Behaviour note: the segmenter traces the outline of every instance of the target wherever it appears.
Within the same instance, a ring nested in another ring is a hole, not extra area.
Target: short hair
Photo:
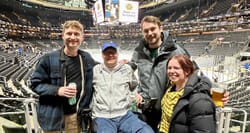
[[[141,21],[141,27],[144,22],[145,22],[157,24],[160,28],[161,26],[161,22],[159,18],[154,16],[145,16]]]
[[[65,23],[63,25],[63,31],[62,32],[66,31],[64,30],[70,28],[71,27],[81,29],[79,30],[83,32],[84,30],[83,26],[79,21],[75,20],[67,20],[69,21],[65,21]]]
[[[168,62],[167,63],[167,68],[168,66],[169,61],[173,59],[177,60],[177,61],[180,65],[183,70],[183,71],[188,73],[188,77],[189,76],[194,72],[195,68],[193,63],[189,57],[185,55],[184,55],[179,54],[175,55],[169,58]]]

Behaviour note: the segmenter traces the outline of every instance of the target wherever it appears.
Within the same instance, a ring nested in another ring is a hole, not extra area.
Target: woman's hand
[[[222,100],[225,105],[229,100],[229,97],[230,95],[228,91],[225,91],[224,96],[223,94],[224,98],[223,96]]]

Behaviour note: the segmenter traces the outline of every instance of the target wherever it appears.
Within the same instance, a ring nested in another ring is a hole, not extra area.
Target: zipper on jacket
[[[111,81],[110,84],[109,90],[110,94],[109,92],[111,98],[112,95],[112,89],[114,88],[111,88],[113,83],[112,81],[114,80],[112,80],[113,72],[111,72],[110,81]],[[110,117],[112,113],[111,109],[112,110],[111,106],[112,107],[111,103],[112,105],[112,102],[110,102],[109,109],[110,113]],[[111,99],[111,101],[112,101],[112,100]]]

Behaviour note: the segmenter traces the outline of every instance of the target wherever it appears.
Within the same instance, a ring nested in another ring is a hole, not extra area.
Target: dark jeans
[[[161,111],[159,110],[152,109],[148,110],[145,110],[143,113],[143,118],[146,123],[151,126],[151,128],[155,131],[153,132],[158,133],[158,125],[161,119]]]

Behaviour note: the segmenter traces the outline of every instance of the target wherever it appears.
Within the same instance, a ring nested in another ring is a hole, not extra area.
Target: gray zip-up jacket
[[[130,95],[135,95],[133,94],[137,92],[136,88],[138,84],[137,80],[134,74],[134,72],[130,66],[126,64],[119,64],[114,68],[111,70],[108,68],[103,64],[99,64],[94,67],[94,71],[93,84],[94,90],[92,102],[92,115],[95,119],[95,117],[112,118],[125,115],[130,108]]]
[[[169,58],[170,57],[176,54],[182,54],[187,55],[189,56],[188,52],[183,48],[175,43],[173,39],[166,30],[162,33],[162,43],[161,45],[158,49],[158,53],[157,57],[153,58],[150,55],[149,47],[145,40],[142,40],[138,46],[136,47],[134,52],[132,56],[131,62],[129,62],[133,69],[138,69],[138,75],[141,89],[140,92],[143,98],[158,98],[158,100],[155,106],[155,109],[160,110],[160,101],[167,87],[168,79],[166,71],[166,63]]]

